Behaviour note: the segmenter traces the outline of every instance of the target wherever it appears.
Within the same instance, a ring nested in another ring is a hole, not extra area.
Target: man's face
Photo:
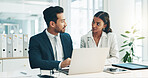
[[[92,23],[92,32],[94,33],[98,32],[102,32],[102,29],[106,27],[106,24],[105,26],[103,20],[97,17],[94,17]]]
[[[55,28],[55,32],[60,33],[64,33],[65,32],[65,28],[67,25],[65,21],[65,17],[64,17],[63,13],[58,13],[57,16],[58,19],[57,20]]]

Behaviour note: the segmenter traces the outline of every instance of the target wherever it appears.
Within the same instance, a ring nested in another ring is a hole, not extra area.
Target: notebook
[[[102,72],[104,69],[105,61],[109,52],[109,48],[82,48],[78,49],[74,49],[73,52],[71,60],[71,65],[70,63],[69,69],[60,69],[59,71],[64,73],[68,75],[80,74],[93,73]]]
[[[139,64],[129,63],[123,63],[121,64],[112,64],[112,66],[114,66],[128,69],[133,70],[146,69],[148,69],[148,66]]]

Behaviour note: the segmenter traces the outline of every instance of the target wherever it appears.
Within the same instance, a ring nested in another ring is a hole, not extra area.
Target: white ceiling
[[[12,3],[21,4],[25,4],[38,5],[48,5],[57,4],[58,3],[59,5],[59,0],[0,0],[0,3]]]
[[[52,3],[58,0],[0,0],[0,2],[15,3],[24,3],[29,1],[38,2],[47,2]]]
[[[22,4],[31,6],[36,7],[34,8],[38,10],[36,11],[40,11],[40,9],[44,6],[49,6],[51,4],[57,3],[56,4],[58,3],[58,0],[0,0],[0,3],[3,4],[3,3],[16,4],[17,5],[18,4]],[[26,13],[16,13],[18,12],[15,13],[16,10],[13,11],[15,12],[5,12],[1,10],[0,11],[0,19],[8,19],[6,20],[20,19],[24,20],[25,19],[36,19],[42,16],[40,15],[42,14],[35,13],[34,11],[31,13],[27,13],[27,10]],[[2,8],[6,9],[8,9],[4,7],[8,5],[6,5]],[[18,8],[18,6],[15,7]],[[9,9],[12,7],[8,8]]]

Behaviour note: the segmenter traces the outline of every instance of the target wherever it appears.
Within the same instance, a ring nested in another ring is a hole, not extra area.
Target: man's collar
[[[54,38],[56,36],[52,34],[47,31],[47,28],[46,31],[45,31],[47,35],[48,36],[52,38]],[[59,37],[60,36],[59,32],[58,35],[55,35]]]

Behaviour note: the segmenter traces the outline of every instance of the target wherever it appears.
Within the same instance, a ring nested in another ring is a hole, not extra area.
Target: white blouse
[[[118,58],[119,60],[118,46],[116,36],[114,33],[110,33],[106,34],[105,32],[102,32],[102,35],[100,39],[98,44],[98,48],[106,48],[104,47],[109,48],[109,56],[108,54],[107,59],[105,65],[109,65],[114,64],[119,62]],[[92,35],[92,31],[89,32],[85,35],[81,37],[81,42],[80,47],[83,48],[90,48],[97,47],[93,37]]]

